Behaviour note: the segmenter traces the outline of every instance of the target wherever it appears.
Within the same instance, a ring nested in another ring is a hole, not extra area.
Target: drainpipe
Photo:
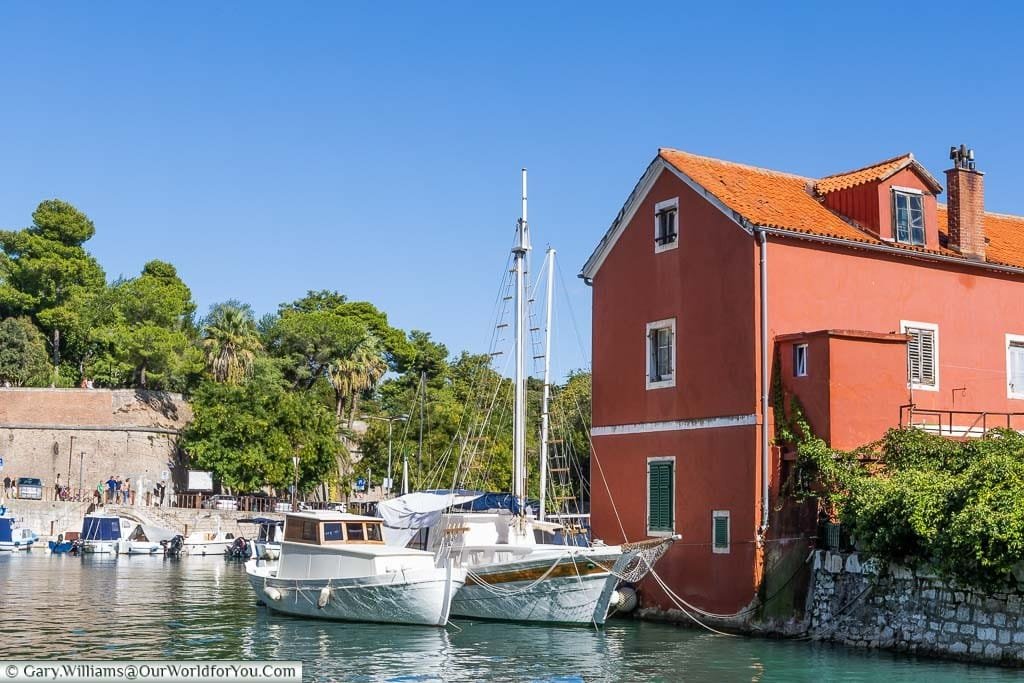
[[[769,481],[770,449],[768,425],[769,392],[770,388],[769,375],[769,337],[768,318],[767,235],[763,229],[755,228],[759,244],[760,306],[760,324],[761,340],[760,349],[761,371],[761,427],[761,520],[758,530],[758,539],[763,544],[769,524]]]

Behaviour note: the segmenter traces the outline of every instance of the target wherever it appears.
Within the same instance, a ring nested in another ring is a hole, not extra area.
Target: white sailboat
[[[380,519],[328,511],[287,515],[280,559],[276,564],[252,558],[245,565],[250,583],[258,598],[273,610],[297,616],[353,621],[444,626],[448,619],[452,596],[465,581],[466,571],[448,566],[437,568],[432,554],[419,550],[389,547],[383,542]]]
[[[527,219],[527,175],[522,169],[522,215],[517,224],[517,240],[513,249],[515,341],[512,504],[478,511],[443,510],[488,500],[481,492],[427,492],[381,502],[378,508],[386,523],[385,532],[395,544],[404,544],[418,533],[426,548],[433,552],[439,565],[451,562],[467,571],[467,580],[452,602],[452,615],[471,618],[603,625],[612,607],[627,600],[626,591],[616,591],[621,583],[638,581],[677,537],[614,546],[537,543],[538,531],[553,532],[561,526],[544,520],[544,501],[547,485],[548,391],[550,376],[550,349],[546,350],[541,435],[541,498],[539,519],[528,512],[526,494],[526,378],[525,362],[527,305],[525,289],[525,260],[531,244]],[[550,320],[554,250],[548,252],[548,325],[547,344],[550,348]]]

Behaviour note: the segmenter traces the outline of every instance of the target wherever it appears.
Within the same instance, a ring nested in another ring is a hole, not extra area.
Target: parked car
[[[347,504],[343,502],[329,502],[326,507],[327,510],[336,511],[342,513],[347,513]]]
[[[235,496],[218,494],[206,499],[202,504],[202,508],[209,509],[238,511],[238,501]]]
[[[20,499],[29,499],[42,500],[43,485],[42,480],[38,478],[26,477],[19,477],[17,480],[17,494]]]
[[[274,507],[274,512],[292,512],[292,507],[290,502],[277,502]]]

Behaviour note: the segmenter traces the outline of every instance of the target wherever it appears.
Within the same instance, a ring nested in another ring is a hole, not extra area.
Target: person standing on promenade
[[[12,480],[9,476],[5,476],[3,483],[4,485],[4,493],[5,497],[10,497],[10,492]]]
[[[130,478],[126,477],[124,481],[122,493],[123,497],[123,504],[127,505],[131,505],[133,502],[131,498],[131,492]]]
[[[96,504],[101,507],[104,503],[104,493],[105,485],[102,479],[98,484],[95,491],[96,499]]]
[[[107,503],[113,503],[115,499],[115,494],[117,483],[112,474],[107,481]]]

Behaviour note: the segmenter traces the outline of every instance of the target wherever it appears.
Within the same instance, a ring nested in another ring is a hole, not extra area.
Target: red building
[[[683,537],[658,566],[659,574],[685,599],[703,609],[729,614],[750,604],[788,548],[806,556],[808,526],[801,539],[780,509],[779,485],[786,458],[773,444],[772,376],[778,377],[786,394],[799,397],[815,433],[839,449],[876,441],[890,427],[913,422],[944,433],[971,436],[998,425],[1024,428],[1010,413],[1024,412],[1024,218],[984,212],[983,174],[974,168],[973,154],[962,148],[951,153],[953,168],[946,172],[946,205],[939,203],[942,185],[909,154],[817,180],[662,148],[647,169],[580,274],[593,286],[593,407],[592,522],[595,535],[609,542],[678,533]],[[645,585],[645,604],[669,608],[666,597],[652,585]]]

